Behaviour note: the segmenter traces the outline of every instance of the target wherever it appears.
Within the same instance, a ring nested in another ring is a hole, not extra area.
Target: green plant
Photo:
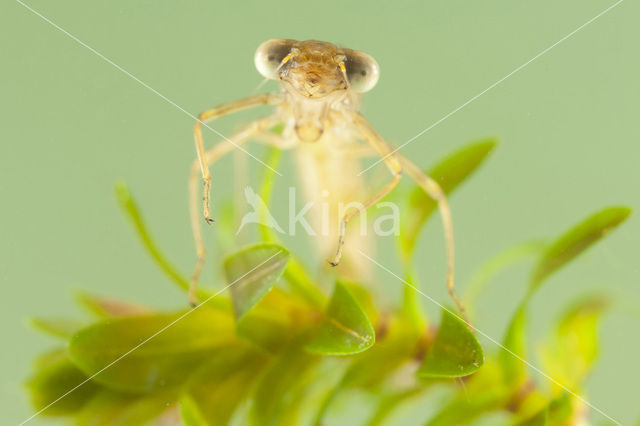
[[[416,236],[435,208],[435,203],[417,189],[410,196],[399,248],[405,267],[406,278],[402,303],[390,311],[379,310],[363,282],[336,282],[330,295],[323,292],[298,258],[281,246],[267,228],[262,229],[262,242],[229,255],[224,262],[227,285],[215,291],[199,290],[197,309],[166,313],[121,301],[81,293],[77,300],[94,315],[89,320],[32,319],[33,326],[61,340],[58,348],[37,358],[27,387],[34,407],[44,415],[65,417],[80,425],[132,425],[160,422],[194,425],[252,424],[259,425],[322,424],[335,417],[343,398],[359,393],[371,401],[368,417],[359,423],[375,425],[391,420],[398,406],[437,392],[440,401],[420,412],[419,423],[433,425],[469,424],[490,418],[494,424],[529,425],[560,425],[579,421],[589,413],[580,395],[582,384],[597,355],[597,322],[608,305],[604,298],[593,297],[579,301],[566,312],[543,345],[543,370],[556,380],[550,389],[536,380],[523,361],[527,359],[526,319],[529,301],[547,278],[625,220],[631,211],[624,207],[610,207],[595,213],[553,241],[525,243],[492,258],[469,285],[465,300],[472,309],[475,297],[498,270],[523,258],[537,259],[526,294],[509,325],[502,348],[485,353],[473,329],[449,308],[443,307],[439,324],[426,318],[419,299],[421,292],[411,273]],[[495,141],[488,140],[470,145],[448,157],[429,172],[449,194],[481,164],[494,147]],[[120,183],[117,187],[118,200],[153,259],[174,283],[186,291],[189,282],[175,269],[156,246],[127,187]],[[262,199],[269,200],[270,184],[264,183]]]

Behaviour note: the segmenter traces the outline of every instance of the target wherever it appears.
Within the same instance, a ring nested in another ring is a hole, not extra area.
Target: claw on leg
[[[202,179],[204,180],[202,200],[203,202],[203,214],[206,222],[210,225],[214,223],[215,221],[211,216],[209,202],[210,196],[211,180],[211,176],[207,176]]]
[[[346,220],[349,216],[345,216],[345,217],[341,223],[340,232],[336,253],[333,259],[328,263],[333,267],[338,266],[341,260],[344,244],[344,236],[346,228]]]

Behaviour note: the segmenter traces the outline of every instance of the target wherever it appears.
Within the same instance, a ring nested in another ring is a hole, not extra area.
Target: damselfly
[[[392,176],[390,182],[361,200],[363,208],[354,208],[346,211],[336,226],[330,264],[335,267],[340,263],[344,249],[348,223],[362,212],[380,201],[396,187],[403,173],[407,174],[432,198],[438,202],[444,229],[447,255],[447,269],[446,284],[448,291],[462,312],[462,305],[454,289],[454,247],[451,214],[445,195],[437,183],[412,162],[394,150],[359,112],[360,94],[371,90],[379,79],[378,63],[368,54],[319,41],[299,41],[283,39],[271,39],[259,46],[254,57],[256,68],[265,78],[278,81],[281,87],[280,93],[260,94],[221,105],[200,114],[194,128],[195,141],[198,158],[192,166],[190,182],[190,202],[191,218],[198,259],[192,279],[189,297],[191,303],[195,303],[195,288],[205,260],[205,249],[201,232],[197,188],[200,174],[205,182],[202,196],[204,220],[212,224],[209,202],[212,179],[208,168],[223,155],[251,139],[262,141],[281,149],[297,149],[303,172],[316,194],[326,187],[338,200],[360,192],[367,187],[360,184],[354,166],[359,159],[358,149],[364,145],[383,159]],[[271,114],[255,121],[209,150],[204,149],[202,125],[216,119],[241,110],[264,105],[276,107]],[[283,131],[276,135],[268,131],[278,125],[283,126]]]

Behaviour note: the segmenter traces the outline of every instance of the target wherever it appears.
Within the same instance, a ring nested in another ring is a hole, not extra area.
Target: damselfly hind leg
[[[440,211],[444,232],[447,255],[447,263],[446,284],[447,290],[450,296],[454,301],[463,318],[469,326],[472,326],[467,317],[465,308],[455,289],[454,270],[455,272],[455,256],[453,226],[451,212],[448,201],[444,192],[438,183],[424,172],[412,162],[400,154],[396,154],[403,167],[407,174],[433,199],[437,202]]]
[[[351,115],[354,123],[357,127],[363,139],[373,146],[394,175],[394,179],[377,194],[372,198],[372,202],[367,207],[377,202],[394,188],[403,172],[408,175],[433,199],[437,202],[440,212],[444,230],[447,259],[446,286],[448,292],[465,320],[469,324],[464,307],[455,290],[454,272],[455,268],[455,256],[453,226],[450,208],[444,192],[436,181],[431,178],[412,162],[400,154],[393,152],[393,148],[380,136],[366,119],[360,113],[353,111]],[[340,237],[336,259],[332,263],[339,261],[344,241],[344,226],[340,230]],[[345,216],[344,224],[350,219]]]

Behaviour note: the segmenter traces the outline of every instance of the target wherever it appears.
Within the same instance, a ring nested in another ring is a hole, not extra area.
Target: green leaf
[[[271,227],[263,225],[268,222],[266,216],[271,203],[273,184],[276,178],[275,171],[279,163],[282,151],[276,148],[272,148],[267,154],[265,161],[269,168],[265,168],[262,180],[262,187],[260,193],[263,202],[259,213],[261,218],[260,233],[263,241],[275,244],[280,244],[278,237]],[[317,307],[323,306],[326,300],[324,296],[314,284],[309,275],[305,269],[293,255],[292,255],[284,272],[284,277],[290,285],[292,289],[312,306]],[[277,126],[279,130],[282,127]]]
[[[450,155],[427,172],[441,187],[446,194],[450,193],[476,169],[493,149],[497,143],[495,139],[488,139],[473,144],[459,150]],[[437,207],[437,202],[426,195],[422,189],[417,188],[410,194],[410,209],[400,240],[402,250],[405,257],[409,258],[414,248],[420,229]]]
[[[150,313],[149,309],[145,307],[128,302],[104,297],[82,292],[77,295],[77,300],[92,313],[100,317],[110,317],[129,316],[140,315]]]
[[[551,401],[548,407],[548,423],[554,425],[565,425],[570,424],[575,414],[576,409],[578,409],[579,405],[574,403],[575,402],[573,396],[564,391],[561,395]]]
[[[215,356],[226,347],[236,341],[232,317],[219,311],[204,307],[178,314],[163,314],[118,318],[106,320],[81,330],[72,337],[69,344],[70,356],[74,363],[87,375],[95,375],[94,380],[112,389],[133,392],[145,392],[178,385],[186,381],[199,365]]]
[[[287,345],[309,326],[313,318],[313,313],[308,311],[308,307],[295,298],[276,287],[271,290],[260,302],[237,323],[236,330],[238,336],[245,338],[267,351],[273,353],[277,352]]]
[[[511,393],[500,383],[500,370],[490,357],[479,371],[466,379],[457,381],[456,393],[452,399],[437,405],[437,412],[426,424],[430,426],[468,425],[476,424],[476,420],[489,413],[504,409],[512,399]],[[478,424],[500,424],[494,421],[486,423],[479,420]]]
[[[210,362],[193,380],[189,385],[188,393],[192,402],[201,418],[208,426],[227,425],[238,406],[246,399],[252,390],[255,383],[267,365],[269,360],[265,355],[248,345],[242,344],[226,350],[215,359]]]
[[[353,361],[343,380],[343,385],[351,387],[373,388],[380,384],[393,372],[399,369],[408,362],[412,361],[418,356],[424,341],[423,330],[419,331],[407,325],[407,320],[391,317],[384,326],[386,330],[377,339],[375,345],[368,350],[354,357]]]
[[[366,424],[369,426],[377,426],[382,425],[385,420],[390,416],[397,407],[411,398],[417,396],[423,390],[418,387],[413,387],[408,389],[391,393],[380,399],[376,406],[375,410],[369,419]]]
[[[83,322],[77,320],[62,318],[46,318],[32,317],[28,319],[29,325],[38,330],[46,334],[66,340],[85,325]]]
[[[174,424],[176,415],[175,408],[178,398],[177,391],[162,391],[144,395],[139,395],[124,393],[117,393],[102,388],[84,407],[73,423],[77,426],[121,426]]]
[[[291,258],[284,272],[284,277],[290,285],[292,290],[308,303],[311,307],[316,308],[324,306],[326,302],[326,297],[318,288],[314,283],[309,274],[302,264],[294,257]]]
[[[428,378],[451,378],[467,376],[478,370],[484,362],[484,355],[481,345],[466,324],[458,317],[447,310],[443,308],[441,323],[433,344],[429,349],[423,363],[417,373],[419,377]]]
[[[191,397],[186,395],[181,398],[180,404],[180,409],[181,419],[184,425],[185,426],[209,426],[209,424],[206,420],[196,404]]]
[[[536,414],[529,418],[521,422],[516,423],[516,426],[545,426],[548,424],[549,410],[547,406]]]
[[[426,315],[420,300],[418,290],[418,284],[415,279],[413,271],[408,271],[406,281],[410,285],[403,285],[403,296],[401,312],[402,312],[402,319],[406,322],[406,326],[418,332],[425,329],[426,323]],[[407,269],[412,268],[408,264]]]
[[[253,425],[264,426],[298,424],[299,403],[303,398],[309,384],[313,368],[320,361],[319,357],[299,350],[296,345],[292,345],[289,350],[284,352],[261,378],[254,392],[249,415]]]
[[[282,247],[274,244],[265,243],[248,247],[227,258],[224,265],[227,281],[230,285],[234,310],[237,321],[241,320],[243,316],[257,304],[269,291],[282,274],[287,265],[290,256],[288,251]]]
[[[132,223],[142,243],[158,266],[162,269],[177,286],[187,292],[190,284],[166,258],[160,251],[145,225],[144,221],[135,201],[125,182],[118,182],[115,187],[117,199],[120,206]],[[210,297],[210,293],[203,290],[198,290],[197,295],[198,299],[202,301]]]
[[[545,279],[568,262],[574,258],[625,220],[631,212],[627,207],[611,207],[603,210],[591,216],[561,236],[544,251],[534,269],[528,293],[508,325],[504,346],[519,357],[526,358],[526,313],[530,297]],[[526,369],[520,360],[503,350],[500,359],[506,383],[516,387],[525,379]]]
[[[310,352],[331,355],[347,355],[361,352],[371,347],[375,341],[375,332],[368,318],[356,300],[342,283],[336,283],[333,295],[317,334],[306,347]]]
[[[526,332],[527,310],[528,303],[525,300],[520,306],[510,321],[503,343],[504,348],[501,349],[499,357],[500,364],[502,369],[504,382],[512,389],[517,389],[525,382],[527,370],[525,365],[520,359],[526,359],[526,343],[527,345]]]
[[[631,209],[624,207],[608,207],[592,215],[568,231],[556,240],[545,252],[534,269],[531,280],[530,287],[531,292],[537,289],[542,282],[548,277],[618,226],[631,214]]]
[[[598,329],[600,318],[608,304],[607,299],[601,296],[594,296],[582,300],[570,308],[562,317],[551,339],[547,340],[542,349],[541,353],[546,372],[564,386],[576,391],[589,373],[598,354]]]
[[[72,363],[64,350],[58,350],[47,354],[38,361],[35,372],[27,382],[27,387],[32,405],[36,411],[45,409],[41,414],[51,416],[68,415],[78,412],[93,396],[98,389],[95,383],[89,381],[84,383],[88,377]]]
[[[354,298],[365,314],[369,321],[373,324],[377,323],[380,319],[378,313],[374,296],[371,291],[371,288],[359,283],[342,280],[340,282],[350,295]],[[325,303],[324,307],[326,308],[327,304]]]
[[[484,291],[487,285],[492,278],[507,267],[511,266],[516,263],[533,258],[533,260],[537,259],[544,251],[548,246],[547,242],[542,240],[536,240],[534,241],[529,241],[515,245],[504,250],[493,256],[476,271],[465,289],[464,298],[467,306],[472,307],[475,305],[479,295]]]
[[[425,425],[430,426],[469,425],[484,414],[496,411],[504,407],[505,399],[500,389],[496,389],[490,384],[484,387],[483,392],[475,393],[474,391],[473,396],[469,396],[463,391],[454,399],[439,410],[439,412],[429,420]]]

